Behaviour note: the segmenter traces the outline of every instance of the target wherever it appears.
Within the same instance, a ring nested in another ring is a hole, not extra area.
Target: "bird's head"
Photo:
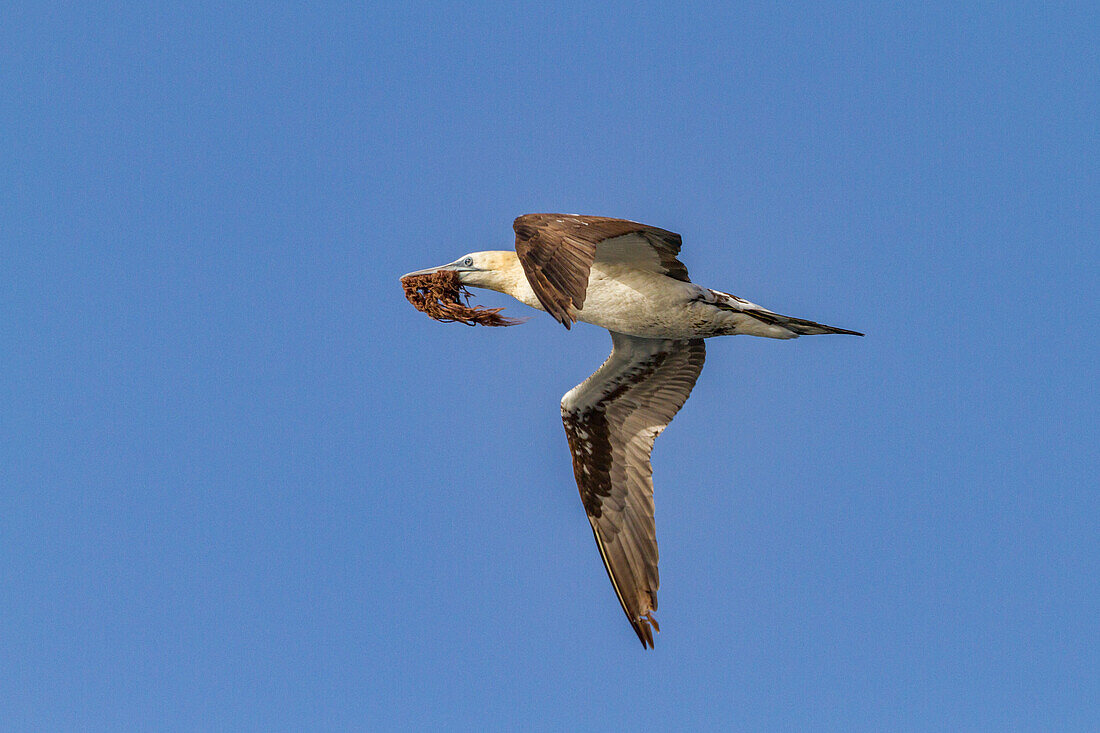
[[[458,273],[461,285],[485,288],[508,293],[508,288],[514,283],[517,276],[522,278],[522,268],[515,252],[507,251],[482,251],[467,254],[448,264],[407,273],[404,277],[430,274],[441,271],[453,271]]]

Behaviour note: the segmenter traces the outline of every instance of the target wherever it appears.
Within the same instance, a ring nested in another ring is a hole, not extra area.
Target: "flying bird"
[[[622,608],[643,646],[652,648],[659,579],[650,455],[655,440],[685,403],[704,365],[706,338],[742,334],[781,339],[820,334],[864,334],[776,313],[734,295],[693,284],[678,257],[682,238],[676,233],[622,219],[564,214],[526,214],[514,220],[515,251],[482,251],[468,254],[449,264],[409,273],[406,277],[453,271],[462,285],[500,291],[531,307],[549,313],[567,329],[578,321],[610,330],[613,350],[601,368],[562,397],[561,413],[572,458],[575,479],[601,558]]]

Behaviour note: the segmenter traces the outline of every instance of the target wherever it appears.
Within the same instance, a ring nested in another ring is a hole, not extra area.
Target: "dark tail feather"
[[[799,335],[842,334],[864,336],[863,333],[822,324],[808,320],[785,316],[768,311],[758,310],[745,310],[744,313],[771,325],[776,325],[787,329]]]

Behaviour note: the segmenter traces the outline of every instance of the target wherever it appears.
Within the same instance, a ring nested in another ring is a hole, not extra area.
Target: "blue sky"
[[[1100,725],[1100,514],[1096,323],[1100,228],[1100,19],[1094,6],[1038,3],[810,4],[473,4],[15,4],[0,10],[0,705],[2,729],[361,729],[373,727],[596,729],[1096,730]],[[657,649],[644,653],[623,617],[602,569],[572,478],[557,400],[603,361],[611,345],[605,331],[561,326],[493,292],[477,301],[536,318],[515,329],[477,329],[434,323],[404,302],[397,276],[474,250],[510,248],[512,218],[536,210],[628,217],[683,233],[683,260],[696,280],[786,313],[867,332],[867,338],[716,339],[694,395],[654,450],[661,585]]]

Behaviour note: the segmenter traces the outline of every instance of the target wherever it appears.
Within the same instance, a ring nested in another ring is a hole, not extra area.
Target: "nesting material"
[[[401,279],[406,298],[416,308],[435,320],[447,323],[458,322],[471,326],[479,325],[488,326],[510,326],[522,323],[524,319],[513,319],[499,315],[503,308],[488,308],[469,305],[470,292],[460,284],[458,272],[448,270],[442,270],[430,274],[410,276]]]

